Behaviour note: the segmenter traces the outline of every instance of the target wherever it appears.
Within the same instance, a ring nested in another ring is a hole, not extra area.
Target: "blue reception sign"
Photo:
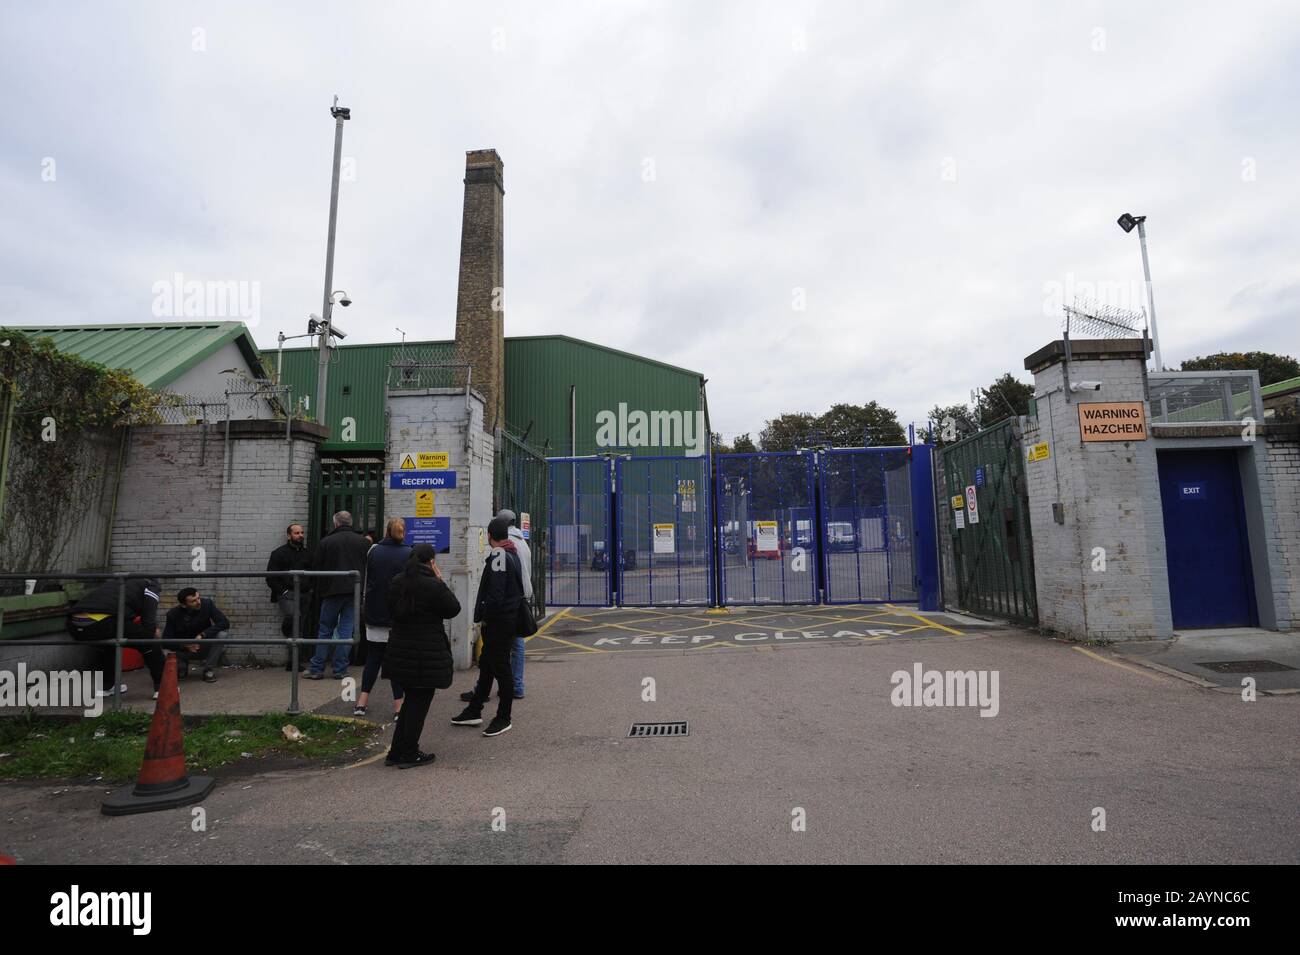
[[[447,553],[450,548],[450,517],[419,518],[407,517],[403,519],[405,524],[405,544],[412,545],[423,543],[430,543],[437,553]]]
[[[446,489],[456,488],[456,472],[451,470],[409,470],[390,472],[390,490],[413,490]]]

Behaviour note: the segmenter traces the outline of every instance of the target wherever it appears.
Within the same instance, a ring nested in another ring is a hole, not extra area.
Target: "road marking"
[[[1159,682],[1163,682],[1160,678],[1139,668],[1108,659],[1087,649],[1076,646],[1070,648],[1101,662],[1132,672],[1149,679]]]
[[[927,627],[933,627],[947,632],[954,635],[964,635],[959,631],[948,627],[934,621],[930,621],[915,613],[901,609],[892,604],[885,605],[898,613],[911,617],[917,620]]]
[[[532,639],[535,636],[543,635],[548,628],[557,620],[569,613],[570,608],[565,607],[558,612],[550,616],[539,628],[536,634],[525,638],[525,642]]]
[[[567,646],[586,651],[599,653],[610,652],[603,648],[588,646],[572,642],[547,634],[543,634],[539,632],[536,636],[540,636],[544,639]]]
[[[385,750],[365,759],[359,761],[348,765],[343,768],[347,769],[356,768],[374,763],[386,758],[389,753]]]

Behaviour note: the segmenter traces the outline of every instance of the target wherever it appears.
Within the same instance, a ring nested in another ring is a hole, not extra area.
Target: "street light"
[[[336,334],[330,323],[334,296],[340,294],[344,297],[338,302],[345,307],[352,304],[346,293],[331,292],[333,280],[333,263],[336,231],[342,143],[343,123],[351,118],[349,108],[337,106],[338,99],[336,95],[330,111],[336,123],[326,261],[322,330],[319,349],[317,391],[315,416],[318,423],[325,424],[326,389],[331,335]]]
[[[1126,211],[1116,221],[1126,234],[1131,233],[1135,226],[1138,231],[1144,272],[1145,286],[1155,366],[1157,373],[1163,370],[1154,305],[1152,285],[1147,251],[1145,226],[1146,216],[1134,216]]]

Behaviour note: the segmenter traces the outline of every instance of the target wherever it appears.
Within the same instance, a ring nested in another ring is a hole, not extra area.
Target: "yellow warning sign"
[[[954,495],[951,499],[951,506],[953,510],[958,511],[964,510],[965,507],[963,495]]]
[[[424,518],[433,517],[435,504],[433,490],[418,490],[415,492],[416,498],[416,511],[415,516],[418,518]]]
[[[1050,449],[1047,442],[1040,442],[1026,449],[1026,457],[1029,462],[1034,462],[1046,459],[1050,457]]]
[[[424,469],[445,470],[449,468],[449,454],[445,452],[419,452],[417,455],[417,461],[419,469]]]
[[[403,458],[399,469],[406,470],[413,470],[417,468],[415,462],[410,454],[406,454]]]

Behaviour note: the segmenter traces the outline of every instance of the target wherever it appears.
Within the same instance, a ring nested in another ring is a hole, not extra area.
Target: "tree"
[[[928,414],[934,424],[936,445],[943,446],[965,438],[1010,416],[1027,415],[1033,394],[1033,386],[1019,381],[1012,373],[1005,373],[988,386],[974,390],[972,405],[935,406]]]
[[[816,419],[811,413],[784,413],[773,419],[767,421],[759,436],[759,442],[763,451],[789,451],[807,445],[811,433],[814,429]]]
[[[1255,370],[1259,373],[1260,385],[1264,386],[1300,376],[1300,362],[1289,356],[1257,351],[1242,353],[1217,353],[1184,361],[1181,366],[1182,371],[1206,371]]]
[[[823,440],[833,446],[844,447],[901,445],[906,443],[905,434],[895,412],[872,401],[862,405],[838,403],[816,419],[814,427],[822,433]]]
[[[759,449],[748,432],[735,437],[734,448],[735,453],[756,453]]]
[[[929,418],[934,427],[934,441],[938,447],[954,443],[977,432],[980,428],[979,423],[969,407],[963,404],[946,406],[936,406],[929,411]]]

